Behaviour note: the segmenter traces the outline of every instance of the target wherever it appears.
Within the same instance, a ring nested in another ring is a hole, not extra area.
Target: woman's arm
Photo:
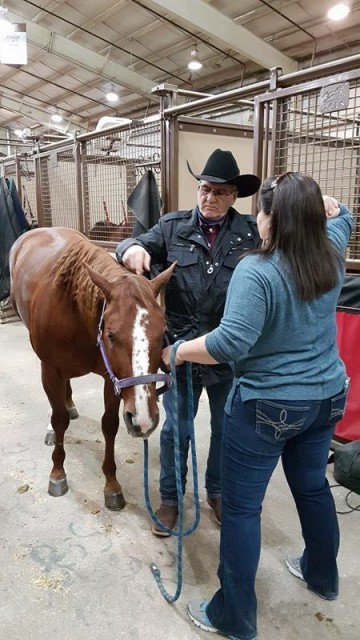
[[[185,362],[195,362],[201,364],[213,365],[219,363],[208,353],[205,344],[207,334],[198,338],[181,343],[177,349],[175,362],[176,366],[183,364]],[[166,366],[170,369],[170,357],[173,347],[174,346],[167,346],[162,353],[162,358]]]

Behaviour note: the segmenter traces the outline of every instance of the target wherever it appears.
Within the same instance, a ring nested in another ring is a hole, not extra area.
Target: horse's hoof
[[[108,494],[104,493],[105,499],[105,507],[111,510],[117,511],[123,509],[126,503],[122,493],[116,493]]]
[[[63,478],[55,481],[51,479],[49,481],[48,492],[51,496],[55,497],[59,497],[67,493],[68,489],[68,487],[66,477]]]
[[[45,444],[49,446],[54,446],[55,444],[56,439],[55,432],[50,430],[46,432],[45,439]]]
[[[79,416],[79,414],[75,406],[68,408],[68,412],[69,414],[70,420],[77,419]]]

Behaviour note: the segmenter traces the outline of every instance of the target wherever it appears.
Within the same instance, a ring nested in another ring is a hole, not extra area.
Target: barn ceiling
[[[360,0],[352,0],[350,16],[340,21],[331,23],[326,16],[327,10],[335,4],[335,0],[144,0],[77,0],[57,1],[3,0],[3,5],[11,22],[26,23],[28,58],[27,64],[16,67],[0,63],[0,137],[13,136],[14,129],[29,130],[32,136],[50,134],[92,131],[102,116],[142,118],[158,109],[158,98],[150,91],[154,86],[167,82],[195,92],[217,93],[268,77],[269,69],[275,66],[282,67],[284,73],[360,53]],[[199,71],[190,72],[186,65],[195,46],[203,66]],[[105,96],[111,88],[119,95],[118,101],[110,104]],[[62,115],[63,121],[56,126],[50,119],[56,111]]]

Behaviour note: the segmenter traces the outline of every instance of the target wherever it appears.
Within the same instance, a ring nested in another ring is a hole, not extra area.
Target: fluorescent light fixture
[[[15,135],[19,137],[22,137],[23,135],[23,130],[19,129],[15,129],[14,132]]]
[[[55,113],[51,115],[51,120],[56,123],[58,123],[62,122],[63,118],[62,117],[59,113]]]
[[[350,12],[350,6],[344,3],[339,3],[335,5],[328,11],[327,15],[330,20],[336,21],[341,20],[348,16]]]
[[[196,46],[191,52],[191,58],[187,66],[191,70],[197,70],[201,69],[203,65],[202,64],[198,58],[198,51]]]

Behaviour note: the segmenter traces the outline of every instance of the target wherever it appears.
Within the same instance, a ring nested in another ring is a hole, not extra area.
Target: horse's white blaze
[[[137,307],[137,312],[134,323],[133,330],[133,349],[132,362],[133,376],[146,375],[149,371],[149,341],[147,335],[147,330],[149,321],[148,316],[148,311],[143,308]],[[134,388],[135,402],[135,422],[146,432],[149,428],[151,421],[148,404],[148,399],[149,393],[145,385],[136,385]]]

